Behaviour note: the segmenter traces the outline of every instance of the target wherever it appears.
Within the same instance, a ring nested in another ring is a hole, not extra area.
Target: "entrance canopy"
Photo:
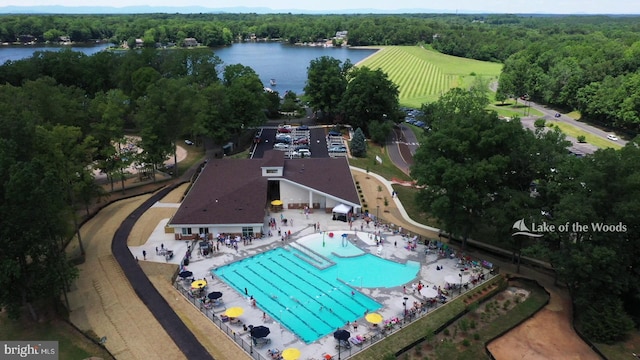
[[[352,210],[352,208],[351,207],[344,204],[340,204],[340,205],[335,206],[332,210],[333,213],[344,214],[349,214]]]

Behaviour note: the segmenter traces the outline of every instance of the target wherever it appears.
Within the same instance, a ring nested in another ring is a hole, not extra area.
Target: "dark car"
[[[561,114],[560,113],[556,113],[554,116],[557,118],[561,117]]]
[[[342,136],[342,135],[339,131],[335,130],[330,130],[332,131],[329,131],[328,135],[331,136]]]
[[[306,125],[302,125],[298,127],[297,130],[305,131],[310,129],[309,128],[307,125]]]

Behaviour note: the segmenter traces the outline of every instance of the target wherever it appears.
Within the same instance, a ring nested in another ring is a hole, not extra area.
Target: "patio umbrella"
[[[179,276],[182,278],[187,278],[193,276],[193,273],[190,271],[183,271],[179,273]]]
[[[350,332],[346,331],[346,330],[341,329],[334,332],[334,338],[340,341],[347,341],[350,337]]]
[[[378,324],[382,322],[383,320],[383,316],[377,313],[370,313],[366,315],[365,318],[368,322],[374,324]]]
[[[222,297],[222,293],[220,292],[212,292],[207,295],[207,296],[209,299],[214,300],[219,298]]]
[[[263,326],[256,326],[258,327],[253,327],[250,332],[252,337],[257,338],[263,338],[269,335],[271,330],[267,327]]]
[[[231,307],[226,310],[224,314],[228,317],[235,318],[243,314],[244,313],[244,309],[241,307]]]
[[[438,294],[437,290],[429,287],[426,287],[421,290],[421,294],[426,298],[433,298],[438,296]]]
[[[203,280],[197,280],[193,282],[192,281],[191,287],[195,289],[200,289],[204,288],[207,284],[207,282],[206,281],[202,279]]]
[[[284,350],[283,350],[281,354],[282,359],[287,360],[296,360],[300,358],[301,354],[300,350],[296,348],[288,348]]]
[[[283,202],[280,200],[273,200],[272,202],[271,200],[271,205],[275,206],[279,206],[283,205]]]

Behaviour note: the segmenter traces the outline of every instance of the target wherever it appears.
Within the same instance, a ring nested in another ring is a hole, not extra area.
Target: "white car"
[[[295,152],[299,155],[299,157],[303,158],[307,158],[311,157],[311,153],[309,149],[299,149]]]
[[[612,134],[608,134],[607,137],[607,139],[614,141],[618,141],[619,139],[618,137]]]
[[[274,149],[281,150],[285,150],[289,149],[289,144],[285,143],[278,143],[274,144]]]
[[[184,142],[185,142],[185,144],[190,146],[194,144],[191,140],[186,139]]]

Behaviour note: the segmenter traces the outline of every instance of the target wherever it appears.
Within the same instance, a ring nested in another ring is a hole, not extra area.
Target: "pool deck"
[[[397,229],[375,229],[372,222],[368,228],[362,220],[356,220],[350,230],[348,223],[331,220],[331,214],[317,212],[306,216],[299,210],[284,210],[282,215],[289,220],[289,226],[281,226],[282,232],[291,231],[291,239],[283,242],[274,230],[275,236],[258,239],[247,245],[239,243],[237,250],[232,247],[220,246],[220,250],[209,257],[201,257],[194,251],[190,262],[186,269],[193,272],[195,279],[205,279],[208,283],[206,291],[222,291],[224,307],[214,308],[215,313],[222,314],[225,308],[238,306],[244,308],[244,314],[238,318],[246,325],[263,325],[270,328],[270,344],[254,350],[260,353],[267,359],[271,358],[267,351],[275,348],[281,351],[292,346],[302,351],[300,359],[323,359],[324,354],[337,355],[336,341],[331,334],[307,345],[293,334],[268,317],[264,319],[260,304],[253,308],[248,296],[235,290],[217,278],[212,279],[210,270],[287,244],[315,233],[314,224],[320,223],[320,231],[356,234],[359,240],[357,244],[366,252],[377,255],[378,251],[374,233],[380,230],[383,238],[382,250],[378,256],[398,262],[415,261],[421,263],[421,268],[416,278],[406,285],[406,294],[401,286],[390,288],[364,288],[359,291],[384,305],[378,312],[386,319],[401,317],[404,311],[403,298],[407,297],[407,310],[415,301],[419,302],[425,299],[417,291],[413,292],[411,284],[420,282],[429,287],[438,286],[445,288],[445,277],[459,278],[460,270],[457,266],[457,259],[439,259],[435,253],[425,255],[426,246],[419,244],[414,252],[404,248],[406,240],[411,238],[414,234],[398,234]],[[156,254],[156,247],[173,250],[175,255],[168,262],[179,265],[191,242],[174,240],[174,234],[165,234],[164,227],[169,219],[162,219],[144,245],[129,247],[132,253],[143,261],[142,251],[146,251],[146,261],[167,262],[166,257]],[[371,330],[363,315],[355,332],[352,326],[347,329],[346,324],[342,328],[350,331],[352,336],[366,334]],[[249,335],[244,332],[242,325],[229,325],[237,329],[236,333],[249,339]],[[155,206],[176,207],[180,204],[157,203]],[[452,296],[457,296],[457,290],[449,291]],[[343,350],[342,358],[346,358],[347,352]],[[272,215],[277,219],[280,213]],[[186,283],[178,286],[190,286]],[[251,288],[247,292],[251,296]]]

